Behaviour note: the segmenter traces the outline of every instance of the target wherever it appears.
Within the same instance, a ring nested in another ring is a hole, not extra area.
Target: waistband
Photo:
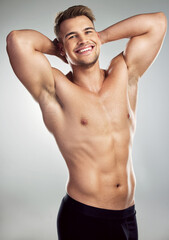
[[[120,219],[125,219],[136,214],[135,205],[132,206],[128,208],[121,210],[112,210],[99,208],[87,205],[80,202],[72,198],[71,198],[67,193],[63,199],[64,205],[72,211],[79,212],[83,214],[83,215],[100,218],[107,219],[118,220],[116,219],[122,220]]]

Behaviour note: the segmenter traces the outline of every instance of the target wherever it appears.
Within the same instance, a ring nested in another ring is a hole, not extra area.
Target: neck
[[[99,62],[98,62],[92,66],[88,67],[80,66],[72,66],[73,73],[72,74],[72,81],[76,84],[83,88],[87,89],[89,91],[94,93],[98,93],[102,87],[103,82],[105,78],[105,74],[104,70],[100,69]]]

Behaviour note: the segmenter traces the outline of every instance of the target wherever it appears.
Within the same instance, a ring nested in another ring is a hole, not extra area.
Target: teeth
[[[77,51],[81,53],[92,49],[92,47],[90,47]]]

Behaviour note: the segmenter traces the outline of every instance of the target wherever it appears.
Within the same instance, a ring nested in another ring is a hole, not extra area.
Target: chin
[[[95,64],[98,60],[99,56],[97,56],[91,61],[78,61],[77,65],[78,65],[82,67],[89,67],[87,68],[94,66],[92,65],[96,65]]]

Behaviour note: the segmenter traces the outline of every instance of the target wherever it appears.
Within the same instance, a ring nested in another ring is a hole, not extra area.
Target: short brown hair
[[[79,16],[83,16],[83,15],[89,18],[92,22],[93,23],[95,19],[95,16],[93,14],[91,9],[86,6],[81,5],[77,5],[70,7],[64,11],[58,13],[55,19],[54,31],[59,41],[60,24],[65,20]]]

